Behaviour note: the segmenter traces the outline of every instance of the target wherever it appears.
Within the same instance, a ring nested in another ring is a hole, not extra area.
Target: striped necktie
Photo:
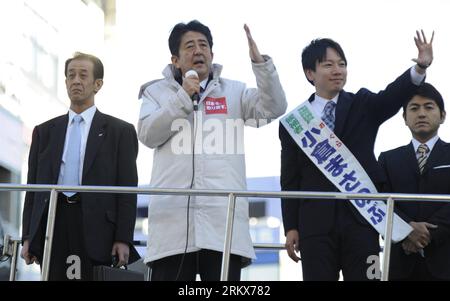
[[[418,155],[418,164],[420,172],[420,174],[422,174],[426,163],[429,151],[430,151],[427,145],[425,144],[420,144],[417,150]]]

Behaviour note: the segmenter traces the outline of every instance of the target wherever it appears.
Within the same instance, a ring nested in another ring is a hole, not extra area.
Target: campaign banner
[[[281,122],[293,139],[309,158],[319,169],[341,192],[352,193],[377,193],[375,186],[359,162],[345,145],[323,121],[315,113],[308,100],[282,118]],[[385,231],[387,206],[383,201],[359,199],[360,200],[349,200],[358,211],[380,235],[384,236]],[[412,227],[396,214],[394,214],[393,225],[392,241],[397,242],[401,241],[412,231]]]

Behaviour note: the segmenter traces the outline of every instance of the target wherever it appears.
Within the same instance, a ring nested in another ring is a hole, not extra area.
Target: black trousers
[[[202,281],[220,281],[222,258],[222,253],[220,252],[204,249],[200,250],[200,251],[170,256],[157,260],[151,263],[151,281],[195,281],[197,273],[199,274]],[[229,276],[228,280],[233,281],[239,281],[242,264],[242,257],[237,255],[231,254],[230,259],[229,272]]]
[[[308,237],[304,239],[300,238],[299,244],[303,273],[303,280],[308,281],[337,281],[339,278],[339,273],[342,269],[344,280],[357,281],[375,280],[368,277],[368,270],[374,262],[367,263],[369,255],[379,255],[380,250],[378,233],[369,225],[365,225],[358,221],[348,206],[353,206],[349,202],[337,201],[334,227],[331,232],[325,235],[320,235]]]
[[[92,261],[89,257],[86,250],[83,234],[82,211],[80,198],[74,203],[68,203],[67,199],[63,193],[59,193],[58,198],[53,239],[49,273],[49,280],[54,281],[72,281],[81,280],[86,281],[93,280],[93,266],[103,264],[107,265],[111,263],[101,263]],[[41,222],[39,239],[41,243],[36,252],[41,264],[44,247],[44,240],[46,227],[47,215],[46,213]]]
[[[419,257],[416,261],[412,273],[407,278],[395,279],[390,279],[388,280],[399,281],[447,281],[444,279],[442,279],[434,277],[429,270],[427,265],[426,262],[425,258]]]

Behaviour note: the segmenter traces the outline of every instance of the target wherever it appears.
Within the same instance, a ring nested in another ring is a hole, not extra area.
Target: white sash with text
[[[341,192],[354,193],[377,193],[377,190],[369,177],[358,161],[348,149],[315,113],[309,101],[306,101],[281,119],[281,122],[293,139],[309,158],[319,169]],[[377,232],[384,236],[385,230],[387,206],[383,201],[373,200],[350,200],[353,205]],[[403,240],[412,231],[412,227],[395,214],[393,222],[393,226],[392,241],[397,242]]]

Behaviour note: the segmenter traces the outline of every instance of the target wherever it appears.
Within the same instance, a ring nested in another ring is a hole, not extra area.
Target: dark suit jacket
[[[379,156],[379,162],[387,176],[384,191],[389,192],[423,194],[450,194],[450,144],[438,139],[429,156],[422,175],[420,174],[416,157],[412,143],[383,153]],[[410,202],[398,201],[395,205],[396,211],[405,221],[426,222],[438,225],[437,229],[431,229],[431,243],[424,249],[427,266],[434,277],[450,280],[450,203],[438,202]],[[400,243],[392,245],[390,276],[391,279],[407,278],[411,273],[414,267],[414,263],[420,255],[405,255]],[[447,167],[435,169],[440,166]]]
[[[97,110],[94,116],[88,136],[83,166],[82,185],[103,186],[137,186],[137,174],[136,159],[138,151],[138,145],[136,131],[132,125],[121,120],[102,113]],[[100,262],[110,262],[112,246],[114,241],[120,241],[130,244],[130,263],[140,258],[132,245],[136,214],[137,195],[122,194],[82,193],[82,214],[83,228],[87,251],[91,259]],[[58,180],[68,122],[68,114],[54,118],[34,128],[29,157],[28,184],[56,184]],[[27,192],[23,212],[23,225],[22,236],[24,240],[29,239],[31,243],[30,252],[38,257],[42,256],[42,244],[44,238],[40,230],[41,222],[45,225],[47,216],[49,192]]]
[[[340,91],[335,114],[335,133],[359,161],[375,184],[383,181],[383,174],[378,166],[373,150],[376,137],[379,127],[382,123],[397,113],[404,103],[412,97],[417,87],[411,81],[410,70],[407,70],[384,90],[376,94],[364,89],[359,90],[356,94]],[[280,124],[279,133],[282,148],[281,155],[281,186],[283,191],[339,191],[332,183],[328,180],[299,147],[290,136],[284,126]],[[298,229],[301,239],[312,235],[329,233],[334,224],[336,200],[310,200],[282,199],[282,213],[285,232],[294,229]],[[351,204],[351,209],[354,213],[357,220],[369,225]],[[312,94],[310,101],[315,98]]]

